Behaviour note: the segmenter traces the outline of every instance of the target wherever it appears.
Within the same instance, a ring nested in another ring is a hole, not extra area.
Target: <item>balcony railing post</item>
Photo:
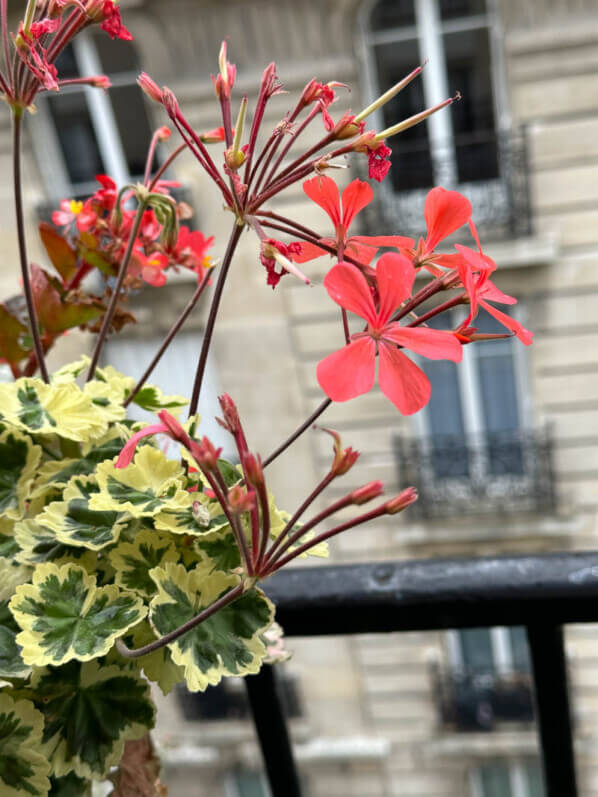
[[[527,627],[528,640],[531,653],[536,699],[536,715],[541,746],[547,797],[577,797],[577,789],[573,745],[572,726],[568,696],[567,675],[563,630],[562,626],[537,624]]]
[[[257,675],[247,676],[245,680],[255,726],[271,791],[273,797],[301,797],[301,790],[299,778],[295,764],[287,725],[277,687],[276,678],[273,667],[265,664]]]

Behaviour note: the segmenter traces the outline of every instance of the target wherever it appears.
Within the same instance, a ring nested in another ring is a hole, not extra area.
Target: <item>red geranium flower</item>
[[[404,300],[411,295],[416,270],[404,255],[386,253],[377,263],[376,274],[379,304],[376,309],[369,285],[359,269],[347,263],[342,263],[332,268],[324,280],[324,285],[332,299],[342,307],[362,317],[368,324],[367,330],[353,335],[348,345],[328,356],[317,365],[317,376],[320,386],[332,400],[342,402],[368,392],[374,384],[376,355],[379,356],[379,381],[381,390],[404,415],[416,413],[429,401],[431,390],[430,382],[422,370],[399,349],[406,348],[429,359],[448,359],[458,363],[462,356],[461,344],[452,332],[419,327],[409,328],[390,321],[391,316]]]
[[[347,237],[348,230],[354,219],[373,199],[373,190],[369,184],[357,179],[351,182],[344,190],[340,199],[338,186],[330,177],[320,176],[304,182],[303,187],[305,194],[326,212],[335,227],[336,238],[321,238],[322,243],[335,248],[343,245],[346,253],[358,260],[365,265],[369,264],[380,247],[405,247],[412,243],[412,239],[401,236],[355,236]],[[299,242],[301,248],[299,254],[293,255],[292,259],[296,262],[302,263],[330,253],[316,245],[306,242]]]

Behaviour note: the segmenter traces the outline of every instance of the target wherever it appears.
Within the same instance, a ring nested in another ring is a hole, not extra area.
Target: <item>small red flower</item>
[[[213,245],[214,237],[205,238],[203,234],[199,231],[191,231],[185,226],[181,226],[176,245],[173,250],[169,252],[171,260],[177,264],[184,266],[194,271],[199,275],[202,275],[203,270],[210,267],[210,257],[206,254],[208,249]]]
[[[343,402],[368,392],[374,385],[377,355],[379,358],[379,382],[381,390],[404,415],[416,413],[429,401],[431,390],[430,382],[422,370],[399,349],[407,348],[419,355],[433,359],[448,359],[457,363],[462,357],[462,346],[452,332],[419,327],[401,327],[399,323],[389,320],[399,305],[411,295],[416,270],[404,255],[389,253],[379,259],[376,270],[379,304],[376,309],[369,285],[359,269],[345,262],[333,267],[324,280],[324,285],[332,299],[343,308],[357,314],[368,322],[367,330],[353,335],[349,344],[321,361],[317,368],[318,382],[328,397],[335,401]]]
[[[103,11],[103,20],[100,26],[112,39],[118,38],[122,40],[133,40],[133,36],[123,24],[120,10],[113,0],[104,0]]]
[[[377,148],[368,149],[368,164],[369,168],[368,175],[371,179],[375,179],[377,182],[381,182],[386,176],[391,167],[391,162],[388,158],[392,154],[392,150],[381,141]]]
[[[376,254],[379,247],[405,247],[412,240],[401,236],[347,236],[349,228],[355,218],[373,199],[373,190],[369,184],[358,179],[351,182],[344,190],[339,200],[339,190],[335,182],[330,177],[320,176],[304,182],[303,187],[305,194],[326,212],[335,227],[336,238],[321,238],[322,243],[338,249],[339,245],[343,245],[346,253],[358,260],[365,265],[369,264]],[[300,242],[300,252],[292,257],[294,261],[302,263],[330,253],[313,244],[306,242]]]

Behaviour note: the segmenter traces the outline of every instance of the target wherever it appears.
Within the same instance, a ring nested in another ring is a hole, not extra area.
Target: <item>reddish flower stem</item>
[[[326,476],[316,487],[300,506],[289,520],[280,534],[270,548],[267,554],[260,564],[267,570],[268,564],[287,550],[292,541],[283,543],[292,531],[295,524],[308,508],[333,480],[336,476],[330,471]],[[305,533],[303,527],[292,535],[293,538],[298,533],[300,537]]]
[[[233,198],[231,193],[218,172],[203,144],[183,118],[171,117],[173,122],[181,136],[189,148],[206,172],[214,181],[222,192],[226,202],[232,206],[233,202]]]
[[[274,144],[284,133],[275,130],[270,136],[259,155],[246,183],[248,187],[247,193],[249,196],[249,189],[265,157],[268,156],[263,168],[257,180],[254,193],[258,192],[260,184],[263,180],[264,176],[276,147],[273,147]]]
[[[313,155],[321,151],[326,146],[335,140],[335,135],[333,130],[322,139],[290,164],[277,175],[277,181],[279,181],[290,174],[291,174]]]
[[[179,317],[172,326],[161,345],[148,366],[131,393],[124,402],[123,406],[128,406],[143,386],[166,351],[172,341],[181,328],[192,311],[209,281],[210,272],[208,269],[202,281],[198,285],[192,296]]]
[[[45,382],[50,383],[39,330],[37,315],[34,302],[29,271],[29,265],[26,247],[26,240],[23,210],[21,160],[22,112],[13,111],[12,117],[13,121],[13,185],[19,254],[24,294],[27,308],[28,320],[33,340],[35,353],[42,378]]]
[[[407,304],[397,311],[391,319],[392,322],[399,320],[407,315],[419,305],[440,291],[451,287],[450,280],[447,283],[447,277],[453,278],[456,273],[456,271],[441,275],[418,291]]]
[[[440,314],[457,306],[466,302],[466,294],[464,292],[458,296],[448,300],[445,302],[431,309],[425,313],[419,316],[415,320],[404,326],[409,327],[415,327]]]
[[[255,486],[259,498],[261,519],[261,536],[259,550],[255,563],[256,571],[262,561],[265,553],[270,534],[271,522],[268,497],[265,483],[262,481]]]
[[[88,382],[92,380],[94,376],[104,342],[106,338],[114,315],[126,274],[129,263],[134,247],[146,207],[146,201],[140,201],[129,237],[126,251],[121,264],[117,279],[110,302],[104,317],[98,336],[94,350],[87,378]]]
[[[174,641],[206,620],[218,611],[233,602],[244,594],[246,585],[242,582],[235,587],[223,595],[216,601],[193,618],[178,628],[158,639],[138,649],[130,649],[121,639],[117,640],[116,645],[118,652],[123,656],[130,659],[140,657],[146,655],[162,648]]]
[[[218,279],[214,293],[207,322],[196,373],[192,396],[189,409],[189,416],[194,415],[197,411],[202,384],[216,319],[224,287],[233,256],[244,227],[239,226],[235,220],[226,251],[221,265]]]
[[[238,517],[235,513],[230,511],[229,505],[226,497],[227,491],[227,487],[221,474],[218,470],[215,475],[206,469],[201,468],[225,514],[235,537],[240,553],[245,565],[248,575],[252,576],[254,573],[253,561],[245,537],[244,531]]]
[[[290,134],[285,145],[279,154],[266,179],[266,184],[269,184],[272,180],[283,159],[300,135],[319,112],[317,104],[309,113],[297,129]]]
[[[264,469],[289,447],[303,432],[313,424],[328,407],[333,401],[328,398],[323,401],[309,417],[276,449],[263,461],[262,466]]]
[[[149,191],[153,191],[158,181],[175,159],[187,148],[187,143],[182,143],[168,157],[159,168],[154,176],[148,186]]]
[[[296,549],[287,555],[279,559],[272,563],[274,566],[269,569],[268,575],[271,575],[290,561],[316,545],[338,534],[355,526],[364,524],[370,520],[375,519],[387,513],[386,504],[382,505],[368,512],[318,535],[311,540],[301,545]],[[315,523],[311,522],[300,530],[304,533],[312,528]]]

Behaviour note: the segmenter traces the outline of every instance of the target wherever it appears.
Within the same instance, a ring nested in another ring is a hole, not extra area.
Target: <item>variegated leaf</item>
[[[126,514],[113,511],[95,511],[89,508],[90,497],[100,491],[94,476],[82,477],[74,476],[69,482],[64,492],[63,501],[52,502],[36,517],[36,521],[42,526],[55,532],[57,540],[66,545],[87,548],[91,550],[99,550],[116,542],[122,530],[126,526],[128,518]]]
[[[0,794],[4,797],[47,797],[50,787],[49,775],[51,767],[48,760],[39,750],[42,739],[43,717],[30,700],[15,700],[1,692],[0,697]]]
[[[133,668],[114,665],[102,665],[96,660],[83,663],[72,661],[59,668],[51,667],[34,671],[30,687],[36,704],[45,716],[42,750],[50,759],[55,775],[61,777],[73,772],[81,778],[103,779],[112,766],[117,765],[122,755],[126,740],[142,738],[153,726],[155,711],[149,695],[149,686]]]
[[[261,591],[254,587],[239,598],[169,645],[174,663],[184,667],[187,686],[192,691],[203,691],[211,684],[217,684],[225,675],[242,675],[258,672],[267,650],[261,636],[273,621],[274,607]],[[223,573],[209,573],[203,565],[187,573],[183,565],[166,564],[165,568],[156,568],[149,573],[158,587],[158,593],[150,605],[150,621],[160,637],[181,626],[239,584],[239,577]]]
[[[67,564],[60,567],[52,563],[37,566],[33,576],[33,583],[19,586],[9,605],[15,619],[22,630],[17,636],[17,642],[22,648],[22,657],[27,664],[39,666],[63,664],[73,658],[86,661],[106,654],[119,636],[142,619],[147,611],[140,598],[122,592],[114,585],[96,587],[96,578],[77,565]]]
[[[5,518],[12,519],[22,518],[25,512],[25,503],[30,494],[30,490],[41,455],[41,448],[33,443],[29,436],[7,429],[0,434],[0,512]]]
[[[17,644],[16,637],[20,629],[16,623],[9,609],[8,604],[18,586],[29,581],[31,577],[31,572],[30,568],[14,565],[6,559],[0,559],[0,678],[25,678],[29,672],[29,668],[22,659],[20,648]]]
[[[112,462],[101,463],[96,471],[100,492],[90,498],[90,508],[99,511],[125,511],[136,517],[152,517],[164,510],[175,511],[188,505],[188,494],[182,487],[184,472],[179,463],[168,459],[157,449],[145,445],[137,453],[133,462],[125,468],[116,468]]]
[[[149,571],[154,567],[178,560],[178,553],[173,541],[165,534],[161,534],[151,529],[143,529],[136,534],[133,542],[121,542],[108,555],[111,564],[115,571],[115,583],[122,588],[134,591],[145,597],[150,597],[156,593],[156,587],[149,575]]]

